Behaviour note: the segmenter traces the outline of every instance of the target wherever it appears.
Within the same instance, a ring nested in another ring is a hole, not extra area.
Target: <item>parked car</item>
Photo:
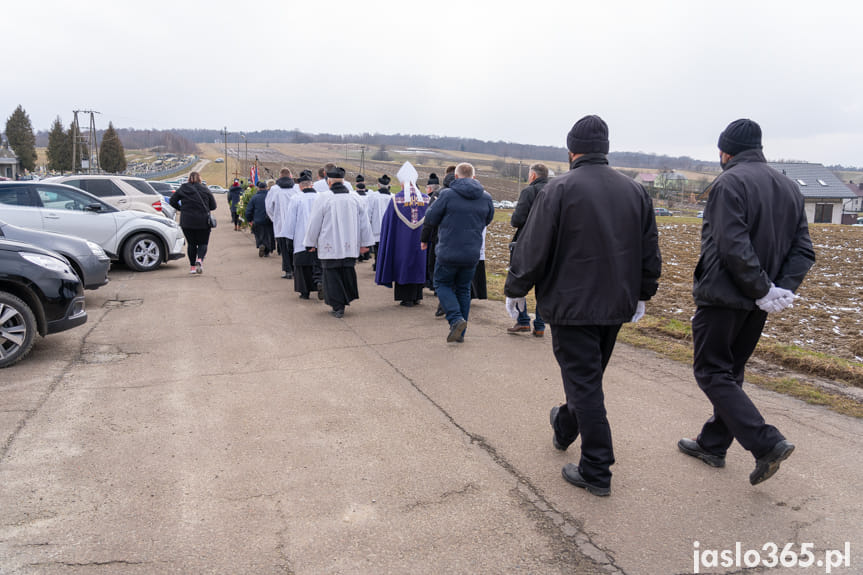
[[[697,218],[703,218],[703,209],[702,211],[698,211],[696,215]]]
[[[177,188],[173,186],[168,182],[154,181],[147,181],[148,184],[158,193],[162,195],[165,199],[169,200],[172,195]]]
[[[863,217],[858,217],[855,224],[852,224],[852,226],[863,226]]]
[[[665,208],[658,207],[660,208],[655,208],[655,215],[658,216],[672,216],[673,214],[672,212]]]
[[[220,157],[219,157],[214,160],[214,163],[224,163],[224,158]]]
[[[0,238],[29,243],[58,253],[66,258],[85,289],[95,289],[107,284],[109,280],[107,276],[110,265],[110,259],[102,247],[92,241],[77,237],[61,234],[30,229],[13,225],[0,220]]]
[[[42,336],[70,329],[86,322],[87,318],[82,284],[67,262],[57,254],[33,245],[0,238],[0,368],[11,366],[25,357],[31,350],[37,333]]]
[[[208,187],[212,193],[219,194],[223,194],[227,193],[227,189],[219,185],[209,185]]]
[[[99,198],[105,202],[119,209],[141,211],[147,213],[161,213],[161,207],[160,194],[142,178],[127,176],[105,175],[90,175],[78,174],[55,177],[43,180],[47,182],[61,183],[81,189]]]
[[[121,261],[135,271],[150,271],[156,269],[164,262],[184,257],[184,237],[177,223],[161,215],[143,213],[131,210],[119,210],[96,197],[76,188],[44,181],[37,182],[0,182],[0,219],[21,227],[67,234],[90,240],[101,246],[112,260]]]

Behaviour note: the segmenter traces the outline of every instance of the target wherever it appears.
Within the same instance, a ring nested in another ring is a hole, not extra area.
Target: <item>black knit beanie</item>
[[[440,181],[435,173],[431,173],[428,178],[427,183],[427,185],[439,185]]]
[[[599,153],[607,154],[609,150],[608,127],[606,123],[598,116],[594,115],[588,115],[577,121],[567,135],[567,147],[571,153],[576,154]]]
[[[755,122],[749,119],[739,119],[730,123],[720,135],[718,142],[718,146],[721,151],[733,156],[743,151],[750,149],[762,149],[762,132],[760,126]]]

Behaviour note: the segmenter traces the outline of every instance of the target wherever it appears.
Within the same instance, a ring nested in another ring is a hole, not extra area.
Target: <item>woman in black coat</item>
[[[216,208],[215,198],[208,188],[204,185],[198,172],[191,172],[188,181],[182,185],[171,197],[170,204],[181,212],[180,225],[186,239],[188,256],[190,263],[190,274],[202,274],[202,261],[206,257],[210,233],[210,212]]]

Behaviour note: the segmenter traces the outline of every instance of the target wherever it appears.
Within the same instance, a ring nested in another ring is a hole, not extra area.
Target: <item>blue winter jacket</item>
[[[438,242],[435,248],[435,254],[438,261],[445,264],[459,266],[473,266],[478,262],[483,240],[482,233],[484,228],[493,221],[494,209],[492,198],[475,179],[460,178],[452,182],[451,186],[442,190],[438,198],[427,211],[423,228],[438,228]]]
[[[250,199],[245,212],[245,218],[247,222],[251,222],[256,225],[260,224],[264,224],[270,220],[266,212],[265,202],[268,191],[267,189],[259,189],[259,191]]]

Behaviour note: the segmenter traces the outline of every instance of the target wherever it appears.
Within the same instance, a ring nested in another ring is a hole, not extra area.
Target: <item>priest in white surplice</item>
[[[359,297],[355,267],[356,259],[360,254],[368,251],[374,240],[368,217],[358,195],[350,193],[344,183],[345,169],[334,166],[326,172],[328,185],[331,193],[320,194],[313,205],[304,239],[306,247],[316,250],[322,266],[324,297],[325,302],[332,307],[332,316],[343,318],[345,306]]]

